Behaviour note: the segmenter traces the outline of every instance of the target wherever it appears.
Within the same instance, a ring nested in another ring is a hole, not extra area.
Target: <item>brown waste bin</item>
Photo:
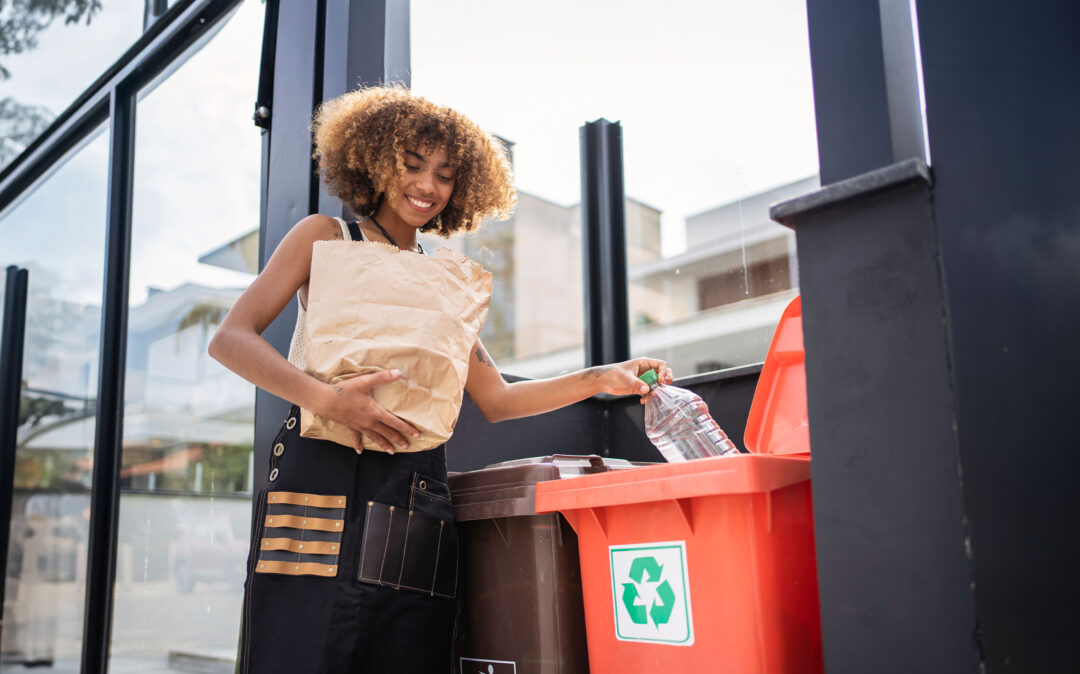
[[[535,484],[541,482],[633,466],[629,461],[591,456],[554,455],[499,463],[473,472],[450,474],[449,482],[459,536],[460,568],[459,594],[462,612],[457,643],[456,671],[460,674],[575,674],[588,672],[588,656],[576,533],[559,513],[539,515],[535,513]]]

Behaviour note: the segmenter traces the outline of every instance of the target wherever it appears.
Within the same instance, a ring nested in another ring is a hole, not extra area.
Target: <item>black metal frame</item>
[[[119,504],[118,474],[121,460],[130,248],[136,100],[140,89],[151,82],[242,0],[182,0],[149,23],[141,37],[0,174],[0,213],[7,209],[73,149],[107,120],[111,123],[106,240],[93,482],[91,492],[91,517],[87,558],[87,584],[81,668],[86,673],[107,672],[116,558],[117,519]],[[18,385],[19,376],[11,372],[23,362],[13,351],[19,340],[4,340],[4,386]],[[6,522],[10,522],[10,498],[4,511]],[[17,424],[3,424],[14,432]],[[19,390],[13,391],[17,405]],[[6,545],[0,552],[6,557]]]
[[[9,266],[6,271],[6,279],[2,330],[0,334],[0,515],[11,512],[17,440],[18,418],[20,398],[25,330],[26,304],[28,285],[28,271],[14,266]],[[0,579],[6,578],[7,551],[10,534],[10,515],[0,522]],[[0,581],[0,607],[3,606],[6,583]]]
[[[119,511],[119,472],[122,461],[123,410],[130,267],[135,121],[136,108],[135,91],[121,84],[110,94],[110,146],[105,257],[105,276],[99,359],[99,373],[89,534],[82,659],[82,672],[106,671],[111,630],[113,581],[115,577],[116,547]]]
[[[924,149],[923,121],[919,93],[916,55],[908,0],[807,0],[820,178],[823,186],[911,158],[928,161]]]
[[[582,227],[586,366],[594,366],[627,360],[630,353],[627,262],[625,224],[625,193],[624,189],[621,124],[601,119],[582,125],[580,130]]]

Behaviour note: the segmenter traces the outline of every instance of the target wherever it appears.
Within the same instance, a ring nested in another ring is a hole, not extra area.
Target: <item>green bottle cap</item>
[[[639,377],[640,379],[648,384],[651,390],[658,385],[658,376],[655,370],[651,369]]]

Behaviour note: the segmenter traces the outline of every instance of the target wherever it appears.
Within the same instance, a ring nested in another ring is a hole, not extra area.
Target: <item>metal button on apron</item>
[[[269,475],[269,481],[275,481],[279,473],[279,471],[277,468],[273,468]]]
[[[275,444],[273,448],[273,454],[276,456],[281,456],[285,450],[283,443],[279,443]]]
[[[286,428],[291,430],[291,429],[295,427],[296,423],[296,418],[294,417],[290,417],[286,423]]]

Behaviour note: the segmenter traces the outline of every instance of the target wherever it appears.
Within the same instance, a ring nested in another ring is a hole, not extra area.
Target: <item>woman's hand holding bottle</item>
[[[660,383],[669,384],[673,379],[672,372],[667,363],[661,360],[642,357],[610,365],[594,367],[588,371],[598,377],[602,388],[600,392],[616,395],[640,394],[643,404],[650,387],[638,378],[648,370],[656,370]]]

